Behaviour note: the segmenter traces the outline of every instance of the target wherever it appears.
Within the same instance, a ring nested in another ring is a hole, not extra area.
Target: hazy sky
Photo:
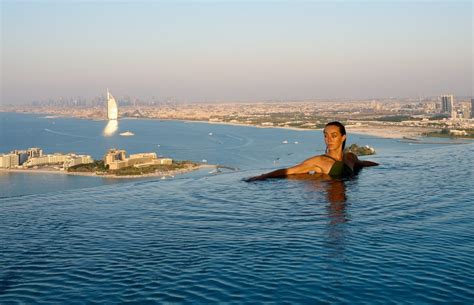
[[[107,86],[115,96],[150,97],[173,97],[188,101],[296,99],[431,96],[447,93],[466,96],[472,94],[473,82],[473,9],[472,1],[333,1],[329,2],[259,1],[119,1],[15,1],[1,0],[1,90],[2,104],[19,103],[50,98],[82,96],[88,98],[103,94]]]

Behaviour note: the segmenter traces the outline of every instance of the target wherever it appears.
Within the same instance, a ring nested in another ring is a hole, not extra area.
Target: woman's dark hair
[[[333,121],[326,124],[325,127],[330,126],[336,126],[338,127],[341,134],[342,135],[346,135],[346,131],[344,125],[341,123],[337,121]],[[346,141],[346,140],[344,140],[342,146],[342,147],[343,152],[345,147]]]

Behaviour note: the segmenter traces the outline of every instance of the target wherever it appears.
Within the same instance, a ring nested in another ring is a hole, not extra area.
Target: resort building
[[[116,170],[132,166],[139,167],[143,166],[156,165],[172,165],[172,159],[168,158],[157,158],[156,153],[144,153],[132,154],[126,159],[126,151],[117,149],[110,149],[104,157],[104,165],[108,165],[110,170]]]
[[[36,148],[30,148],[26,150],[29,159],[30,158],[36,157],[40,157],[44,154],[43,153],[42,149],[38,148],[34,147]]]
[[[14,150],[9,153],[18,155],[19,159],[19,165],[21,165],[28,160],[29,156],[27,151],[25,150]]]
[[[11,153],[10,154],[6,154],[0,155],[0,168],[10,168],[17,167],[19,164],[19,157],[17,154]]]
[[[464,130],[458,130],[452,129],[449,131],[450,135],[459,136],[467,136],[467,132]]]
[[[126,151],[124,150],[114,149],[110,149],[106,154],[104,157],[104,164],[107,165],[113,163],[113,162],[124,161],[126,160]]]
[[[87,155],[70,155],[70,158],[67,158],[64,163],[63,166],[63,168],[67,168],[78,165],[82,164],[86,164],[93,163],[94,161],[91,156]]]
[[[59,165],[64,168],[68,168],[75,165],[92,163],[95,161],[88,155],[64,154],[57,153],[53,154],[49,154],[38,157],[29,158],[23,165],[25,167],[29,167],[51,165]]]

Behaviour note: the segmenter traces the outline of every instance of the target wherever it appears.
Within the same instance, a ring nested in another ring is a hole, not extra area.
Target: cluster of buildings
[[[80,155],[73,153],[64,154],[60,153],[47,154],[43,154],[43,150],[39,148],[30,148],[26,150],[14,150],[6,154],[0,154],[0,168],[10,169],[15,168],[24,169],[45,166],[53,166],[58,169],[63,170],[81,164],[89,164],[94,162],[93,158],[89,155]],[[174,161],[170,158],[158,158],[156,153],[143,153],[131,154],[127,158],[125,150],[117,149],[111,149],[104,155],[104,165],[108,165],[110,170],[116,170],[131,166],[138,167],[143,167],[153,165],[171,165]]]
[[[117,149],[114,148],[109,150],[104,156],[104,165],[108,165],[110,170],[116,170],[132,166],[139,167],[143,167],[153,165],[172,165],[173,160],[169,158],[158,158],[156,153],[145,153],[131,154],[127,159],[125,150]]]
[[[29,168],[37,166],[45,166],[54,165],[60,167],[58,168],[66,169],[73,166],[83,164],[93,163],[94,161],[90,155],[78,155],[73,153],[65,154],[58,153],[50,154],[44,154],[41,148],[30,148],[26,150],[14,150],[7,154],[0,154],[0,168]]]
[[[447,114],[450,119],[474,119],[474,98],[471,98],[471,103],[470,112],[468,108],[469,107],[459,107],[455,108],[454,103],[454,95],[443,95],[439,98],[441,98],[441,105],[440,112],[443,114]]]

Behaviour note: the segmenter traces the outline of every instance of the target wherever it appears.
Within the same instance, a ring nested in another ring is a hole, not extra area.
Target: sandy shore
[[[434,130],[433,128],[411,127],[389,126],[365,126],[361,127],[357,126],[346,126],[346,130],[348,134],[361,134],[384,138],[400,139],[405,137],[406,138],[416,138],[420,136],[424,133],[429,132]]]
[[[390,126],[384,125],[377,125],[379,124],[370,126],[365,125],[359,126],[346,126],[346,130],[348,133],[361,134],[378,137],[385,138],[400,139],[406,137],[411,138],[415,138],[420,136],[424,133],[436,130],[435,128],[419,127]],[[170,121],[178,121],[192,123],[205,123],[211,125],[225,125],[240,126],[262,128],[273,128],[300,131],[307,131],[322,130],[322,128],[317,129],[293,127],[275,126],[265,126],[234,122],[229,122],[200,120],[196,120],[159,118],[141,118],[139,119]],[[78,119],[95,119],[71,115],[52,114],[40,112],[30,112],[32,113],[49,115],[44,118],[51,117],[70,117]],[[135,118],[127,118],[120,119],[136,119]]]
[[[158,172],[140,175],[133,175],[119,176],[107,174],[100,174],[85,172],[70,172],[58,170],[50,169],[0,169],[0,173],[8,173],[12,172],[14,173],[37,174],[57,174],[61,175],[82,176],[118,179],[132,179],[136,178],[159,177],[172,177],[177,175],[182,174],[201,169],[210,168],[216,168],[216,165],[203,164],[203,165],[194,166],[192,167],[174,170],[162,172]]]
[[[374,126],[349,126],[351,125],[345,127],[348,134],[360,134],[384,138],[400,139],[406,137],[411,138],[415,138],[420,136],[424,133],[434,131],[434,128],[414,127],[390,126],[384,126],[380,125]],[[299,131],[313,131],[318,130],[322,131],[323,128],[312,129],[308,128],[289,127],[279,126],[265,126],[246,124],[223,122],[192,121],[185,121],[188,122],[199,122],[211,124],[231,125],[236,126],[241,126],[261,128],[273,128],[290,130]]]

